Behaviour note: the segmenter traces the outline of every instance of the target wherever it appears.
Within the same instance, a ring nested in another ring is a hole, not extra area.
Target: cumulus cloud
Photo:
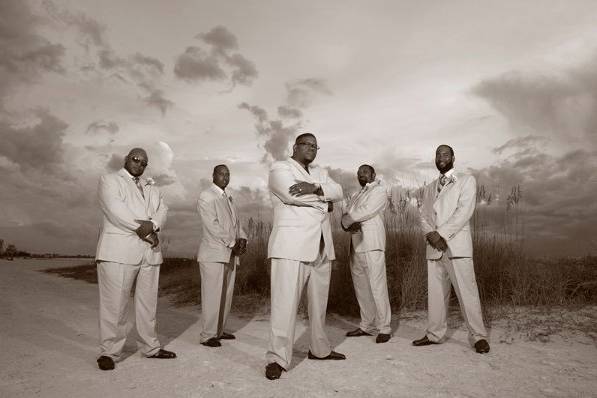
[[[276,108],[280,119],[270,119],[266,110],[256,105],[251,105],[245,102],[239,104],[239,108],[249,111],[255,118],[255,128],[258,135],[265,138],[263,145],[265,152],[262,162],[266,163],[272,160],[281,160],[288,157],[292,141],[298,134],[302,126],[302,110],[312,104],[315,95],[323,93],[326,94],[331,94],[324,80],[319,79],[309,78],[294,81],[286,84],[287,94],[287,103]],[[289,118],[293,122],[288,122]]]
[[[482,81],[473,88],[473,93],[488,101],[494,108],[508,119],[515,130],[529,131],[529,129],[536,134],[548,136],[564,142],[588,143],[594,147],[597,146],[597,72],[597,55],[578,66],[560,71],[560,73],[551,75],[539,75],[526,72],[514,71]]]
[[[178,56],[174,69],[175,76],[189,83],[207,81],[222,81],[229,80],[233,87],[238,84],[249,85],[258,77],[258,72],[254,63],[238,52],[231,52],[238,49],[238,42],[236,36],[223,26],[217,26],[208,32],[199,34],[194,37],[201,40],[209,47],[209,51],[197,46],[188,46],[182,54]]]
[[[0,120],[0,154],[25,169],[31,168],[41,171],[53,170],[59,167],[63,160],[63,137],[68,126],[65,122],[52,115],[48,112],[44,110],[39,110],[35,112],[36,121],[31,125],[20,127],[12,125]]]
[[[99,134],[106,133],[114,135],[119,131],[119,127],[117,123],[113,121],[107,121],[100,120],[92,122],[88,126],[86,132],[88,134]]]
[[[0,109],[3,105],[3,100],[18,84],[35,82],[43,73],[50,72],[62,73],[65,69],[61,62],[66,49],[60,44],[52,43],[37,32],[40,22],[39,18],[33,15],[26,3],[18,0],[7,0],[0,2],[0,13],[1,17],[0,28]]]
[[[165,68],[164,64],[158,59],[138,52],[126,55],[120,55],[113,50],[106,36],[107,30],[105,26],[93,18],[81,12],[73,12],[57,5],[49,0],[45,0],[43,4],[47,14],[57,22],[77,31],[77,41],[85,50],[83,57],[89,58],[80,69],[87,74],[99,75],[109,81],[108,77],[114,77],[118,82],[133,86],[142,92],[141,99],[147,105],[157,109],[164,115],[175,104],[165,97],[162,80]]]

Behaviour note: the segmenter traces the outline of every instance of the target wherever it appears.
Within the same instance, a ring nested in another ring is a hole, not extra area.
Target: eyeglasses
[[[297,143],[297,145],[301,145],[310,147],[312,149],[317,150],[321,149],[320,147],[315,144],[309,143]]]
[[[139,157],[135,156],[134,156],[130,158],[132,159],[131,160],[136,163],[140,163],[142,167],[147,167],[148,163],[147,161]]]

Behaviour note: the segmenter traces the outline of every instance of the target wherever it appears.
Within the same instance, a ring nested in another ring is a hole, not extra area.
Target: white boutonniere
[[[150,177],[149,177],[145,179],[147,180],[146,181],[145,185],[147,186],[151,186],[155,184],[156,183],[154,179]]]
[[[457,178],[455,174],[452,174],[449,179],[448,182],[449,183],[455,183],[457,180]]]

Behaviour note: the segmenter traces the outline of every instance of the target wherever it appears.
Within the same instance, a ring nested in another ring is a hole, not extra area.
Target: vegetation
[[[490,205],[491,197],[481,185],[477,197],[479,205],[472,221],[473,233],[475,270],[486,319],[490,320],[496,311],[515,306],[565,306],[597,303],[597,257],[568,258],[547,260],[531,258],[524,253],[524,229],[520,220],[520,188],[513,189],[504,210]],[[387,247],[386,251],[388,283],[393,312],[426,308],[427,293],[425,247],[417,222],[416,192],[400,196],[386,213]],[[259,220],[250,219],[246,227],[250,244],[238,267],[235,287],[234,310],[248,312],[265,308],[269,301],[269,262],[267,258],[267,243],[271,226]],[[200,282],[198,265],[193,259],[167,258],[161,268],[160,295],[170,295],[177,305],[200,305]],[[349,234],[337,229],[333,232],[337,259],[333,266],[328,307],[329,312],[358,316],[358,309],[349,268]],[[95,264],[47,271],[96,283]],[[338,226],[340,214],[336,209],[333,225]]]

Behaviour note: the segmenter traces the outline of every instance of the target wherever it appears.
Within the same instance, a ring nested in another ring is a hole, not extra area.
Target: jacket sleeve
[[[314,207],[325,213],[327,212],[327,204],[321,198],[314,194],[309,194],[301,196],[294,196],[289,193],[289,189],[296,181],[289,165],[282,163],[275,163],[272,167],[269,174],[269,180],[268,185],[271,192],[281,200],[284,204],[306,207]]]
[[[337,183],[325,172],[323,180],[325,181],[321,183],[321,188],[323,192],[323,201],[327,202],[329,201],[334,202],[338,202],[343,200],[343,191],[341,185]]]
[[[467,181],[464,181],[460,195],[458,199],[457,206],[455,210],[448,220],[437,228],[437,231],[444,239],[449,240],[453,238],[467,223],[471,218],[475,208],[476,200],[476,181],[474,177],[469,175],[465,177]]]
[[[215,205],[215,200],[207,195],[202,194],[199,198],[198,203],[198,210],[202,222],[209,234],[224,245],[229,247],[235,242],[231,240],[227,231],[222,226],[217,216]]]
[[[428,219],[428,211],[431,210],[427,208],[428,204],[428,197],[431,193],[429,187],[434,185],[431,184],[424,188],[423,195],[423,202],[418,210],[419,216],[420,225],[424,235],[426,235],[431,232],[435,231],[434,227]]]
[[[136,217],[135,216],[126,205],[117,180],[105,175],[100,177],[98,189],[98,194],[100,207],[103,213],[111,223],[120,228],[132,232],[139,228],[140,224],[135,221]]]
[[[364,201],[357,206],[353,206],[352,210],[345,215],[342,220],[344,225],[348,226],[356,222],[362,222],[372,218],[384,209],[387,204],[387,195],[385,189],[379,185],[373,189],[367,196],[366,201]]]
[[[166,221],[168,208],[164,201],[162,193],[158,190],[159,199],[158,206],[155,210],[155,213],[151,219],[151,220],[156,226],[156,230],[161,230]],[[151,189],[157,189],[156,187]]]

